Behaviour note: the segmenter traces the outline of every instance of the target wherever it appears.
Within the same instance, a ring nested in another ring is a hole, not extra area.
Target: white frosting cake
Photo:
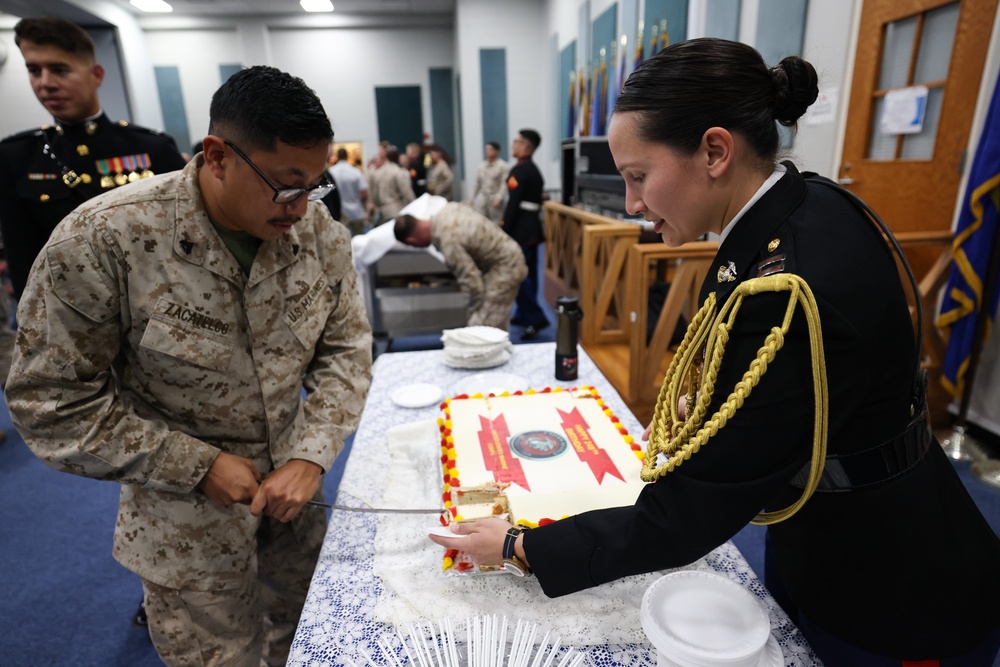
[[[455,520],[467,520],[506,513],[510,522],[533,526],[590,510],[633,504],[645,483],[639,479],[643,452],[592,387],[569,390],[560,389],[519,392],[512,394],[451,398],[443,404],[444,418],[440,420],[445,503]]]

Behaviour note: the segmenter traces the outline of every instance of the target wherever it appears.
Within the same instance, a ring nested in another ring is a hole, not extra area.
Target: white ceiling
[[[174,10],[169,15],[180,16],[198,16],[202,17],[280,15],[306,15],[299,4],[298,0],[167,0]],[[331,0],[334,6],[334,14],[452,14],[455,9],[456,0]],[[140,11],[131,5],[128,0],[113,0],[117,4],[128,9],[137,15],[154,16]]]
[[[350,24],[368,17],[377,21],[392,20],[452,20],[458,0],[331,0],[335,9],[333,13],[306,13],[296,0],[167,0],[174,10],[169,13],[146,13],[132,6],[128,0],[110,0],[111,2],[136,16],[142,24],[157,24],[161,22],[184,22],[215,19],[257,17],[264,16],[299,22],[306,21],[318,23],[342,23],[346,18]],[[86,11],[66,0],[0,0],[0,23],[13,25],[20,16],[61,15],[84,24],[94,23],[93,18]]]

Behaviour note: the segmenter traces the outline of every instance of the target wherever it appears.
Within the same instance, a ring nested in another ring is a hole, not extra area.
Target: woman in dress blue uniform
[[[816,73],[810,64],[794,56],[769,69],[754,49],[735,42],[703,38],[670,46],[635,69],[617,101],[609,133],[610,147],[627,186],[627,209],[650,220],[667,245],[678,246],[712,232],[722,235],[716,265],[701,289],[702,307],[672,365],[653,420],[644,478],[651,479],[634,506],[591,512],[521,533],[499,519],[459,525],[456,532],[477,534],[465,539],[431,538],[469,553],[480,563],[498,563],[504,558],[532,569],[547,596],[562,595],[628,575],[687,565],[729,539],[750,520],[769,524],[766,583],[827,665],[898,665],[909,660],[945,665],[991,665],[1000,643],[1000,542],[971,500],[951,464],[929,433],[909,311],[892,252],[857,203],[830,183],[801,175],[790,162],[776,163],[779,140],[775,121],[792,126],[818,96]],[[682,398],[687,351],[704,356],[694,376],[700,391]],[[729,320],[728,341],[700,325]],[[664,465],[655,454],[671,456]]]

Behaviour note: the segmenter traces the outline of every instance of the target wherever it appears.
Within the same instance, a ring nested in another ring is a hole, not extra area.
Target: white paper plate
[[[439,526],[428,529],[428,535],[433,535],[448,538],[465,538],[469,536],[468,534],[459,534],[453,533],[449,527],[442,526]]]
[[[775,637],[772,634],[769,638],[759,661],[755,667],[784,667],[785,663],[783,653]],[[686,667],[686,665],[671,660],[659,652],[657,663],[658,667]],[[725,664],[724,663],[717,663],[721,667]]]
[[[390,397],[391,401],[399,407],[408,408],[419,408],[433,405],[441,400],[443,394],[442,389],[435,385],[426,383],[416,383],[400,387],[393,391]]]
[[[724,576],[702,571],[685,570],[671,573],[655,581],[644,594],[640,614],[642,627],[651,642],[664,657],[678,664],[727,665],[734,667],[758,667],[771,664],[763,660],[768,653],[766,645],[771,637],[769,619],[755,597],[741,586]]]
[[[497,372],[483,372],[474,374],[464,378],[456,383],[453,388],[453,395],[466,394],[471,395],[480,393],[486,395],[491,393],[498,395],[505,392],[525,391],[528,387],[528,381],[523,377],[509,373]]]
[[[758,667],[784,667],[785,663],[783,653],[775,637],[771,635],[768,640],[763,654],[761,657]]]

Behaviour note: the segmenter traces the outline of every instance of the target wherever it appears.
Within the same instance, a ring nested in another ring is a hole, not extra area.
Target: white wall
[[[37,100],[31,90],[23,57],[14,43],[13,25],[17,23],[15,19],[0,25],[0,38],[6,43],[8,56],[5,63],[0,69],[0,100],[2,100],[2,113],[0,113],[0,138],[17,132],[52,122],[52,117]]]
[[[450,68],[454,66],[452,31],[441,28],[317,30],[271,29],[270,36],[274,66],[301,77],[317,92],[333,122],[336,139],[344,141],[363,141],[366,154],[372,155],[378,142],[378,130],[374,88],[381,86],[416,85],[421,87],[423,129],[428,135],[432,132],[429,68]]]
[[[174,65],[179,68],[189,128],[193,140],[207,133],[209,101],[219,85],[219,65],[238,63],[246,66],[268,64],[298,76],[316,91],[332,121],[337,141],[362,141],[367,156],[372,155],[379,140],[374,88],[378,86],[415,85],[421,87],[423,131],[431,134],[431,116],[429,69],[454,67],[453,32],[451,28],[431,25],[408,27],[396,25],[345,28],[333,26],[314,28],[291,21],[246,20],[226,23],[217,20],[200,24],[189,22],[147,22],[147,35],[154,64],[158,66]]]
[[[152,62],[150,58],[146,37],[136,17],[128,10],[107,0],[68,0],[89,13],[100,18],[117,27],[125,83],[129,92],[129,98],[132,121],[137,124],[153,128],[163,128],[163,120]]]
[[[220,85],[220,64],[229,64],[241,62],[239,40],[235,30],[221,30],[148,31],[146,35],[153,66],[174,66],[178,68],[190,139],[194,143],[207,134],[209,106],[211,97]],[[190,146],[179,146],[180,150],[187,152]],[[185,48],[178,48],[178,44],[183,44]]]
[[[861,10],[861,0],[832,2],[809,2],[802,57],[813,65],[818,74],[820,93],[836,97],[835,114],[831,121],[812,125],[810,112],[799,121],[794,150],[800,169],[813,171],[836,180],[842,153],[843,129],[846,122],[847,107],[856,41],[855,23]]]
[[[455,27],[458,45],[456,59],[461,78],[461,98],[466,184],[474,179],[477,165],[481,162],[484,142],[482,123],[481,86],[479,50],[483,48],[502,48],[506,50],[506,76],[508,127],[508,138],[512,141],[520,128],[536,128],[542,136],[542,146],[536,154],[536,161],[548,187],[555,187],[559,182],[558,163],[550,158],[548,142],[558,141],[552,119],[555,96],[552,92],[555,74],[551,73],[550,32],[546,24],[546,5],[535,0],[505,0],[501,3],[490,0],[457,0]]]

